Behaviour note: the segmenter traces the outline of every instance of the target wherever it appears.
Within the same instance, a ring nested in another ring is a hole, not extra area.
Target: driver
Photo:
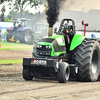
[[[66,33],[70,33],[72,30],[70,26],[69,27],[69,23],[66,23],[64,27],[65,29],[65,30]]]
[[[73,37],[71,24],[70,26],[69,23],[66,23],[64,26],[64,35],[65,37],[68,36],[68,41],[69,39],[70,43]]]

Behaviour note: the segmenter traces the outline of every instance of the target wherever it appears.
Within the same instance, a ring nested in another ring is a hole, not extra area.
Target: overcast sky
[[[91,9],[95,9],[100,10],[100,0],[66,0],[66,4],[64,1],[64,5],[63,8],[67,10],[69,10],[82,11],[87,12]]]

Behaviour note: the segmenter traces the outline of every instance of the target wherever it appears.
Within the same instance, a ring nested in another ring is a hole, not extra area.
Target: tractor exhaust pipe
[[[52,33],[53,27],[49,27],[49,31],[48,36],[52,36]]]

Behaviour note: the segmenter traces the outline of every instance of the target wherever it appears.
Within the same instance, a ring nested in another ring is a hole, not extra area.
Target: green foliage
[[[29,0],[30,2],[30,6],[33,7],[37,7],[41,5],[42,3],[43,5],[43,0]]]
[[[4,3],[5,1],[9,1],[7,0],[1,0],[0,4]]]
[[[5,22],[11,22],[13,21],[8,18],[5,18]]]
[[[13,0],[0,0],[1,1],[0,4],[4,3],[5,1],[9,1],[8,2]]]
[[[14,8],[16,11],[20,11],[20,15],[21,19],[24,15],[23,16],[23,11],[25,11],[26,7],[29,5],[32,7],[30,8],[35,7],[35,8],[41,5],[42,4],[43,4],[42,0],[15,0],[14,4]]]
[[[32,22],[36,17],[37,15],[34,14],[29,12],[28,10],[24,11],[23,10],[23,14],[24,18],[29,19],[31,19]],[[16,11],[12,10],[13,11],[10,11],[7,17],[7,18],[11,20],[13,18],[20,18],[20,13]]]
[[[7,16],[7,18],[11,19],[14,18],[20,18],[20,13],[17,11],[11,10]]]

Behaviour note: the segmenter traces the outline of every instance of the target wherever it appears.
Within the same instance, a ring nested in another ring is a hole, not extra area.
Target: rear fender
[[[82,35],[79,34],[75,34],[75,35],[72,40],[70,48],[70,51],[74,50],[75,48],[81,44],[86,37]]]

